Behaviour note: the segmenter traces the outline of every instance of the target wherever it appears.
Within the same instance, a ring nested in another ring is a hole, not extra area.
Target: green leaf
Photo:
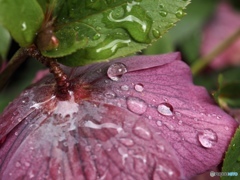
[[[225,157],[223,165],[222,172],[225,172],[232,173],[231,175],[233,175],[234,173],[234,176],[230,176],[230,175],[221,177],[222,180],[239,180],[240,170],[240,129],[238,128],[231,142],[227,152],[225,156]]]
[[[9,33],[4,27],[0,25],[0,67],[1,65],[1,59],[4,60],[6,59],[7,53],[8,52],[11,40],[10,34]]]
[[[60,43],[57,49],[42,52],[45,56],[52,57],[64,57],[59,59],[60,62],[66,65],[73,66],[83,65],[94,61],[111,59],[134,53],[146,47],[154,41],[161,37],[165,33],[182,17],[186,14],[182,11],[190,1],[188,0],[134,0],[97,0],[91,1],[83,0],[81,1],[71,0],[64,3],[62,7],[58,12],[54,25],[55,29],[55,35],[58,39]]]
[[[21,47],[25,47],[31,44],[33,41],[36,35],[36,33],[40,27],[44,17],[43,12],[40,6],[37,2],[36,0],[0,0],[0,24],[2,24],[10,33],[15,40],[17,42],[18,42]]]

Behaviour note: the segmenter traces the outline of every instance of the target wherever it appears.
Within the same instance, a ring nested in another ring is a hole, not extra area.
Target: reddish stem
[[[66,100],[70,99],[69,88],[70,84],[67,76],[61,68],[56,59],[45,57],[41,54],[41,52],[37,49],[35,45],[32,45],[25,50],[28,55],[36,59],[49,68],[49,71],[54,75],[56,82],[56,95],[58,99],[62,100]]]

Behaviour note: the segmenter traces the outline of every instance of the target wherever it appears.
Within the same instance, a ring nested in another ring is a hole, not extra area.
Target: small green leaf
[[[134,53],[146,47],[154,41],[158,39],[172,27],[179,19],[185,15],[183,10],[189,2],[189,0],[135,0],[99,0],[89,1],[85,0],[81,1],[71,0],[64,3],[62,7],[58,12],[54,25],[55,29],[55,35],[58,39],[60,43],[57,49],[42,52],[45,56],[52,57],[64,57],[59,59],[60,62],[66,65],[73,66],[83,65],[94,61],[111,59]]]
[[[2,24],[10,33],[15,40],[15,41],[19,43],[20,46],[25,47],[31,44],[33,41],[36,35],[37,30],[40,28],[42,22],[44,17],[43,12],[40,6],[37,2],[36,0],[0,0],[0,24]]]
[[[227,152],[226,153],[223,165],[222,172],[232,173],[230,174],[234,176],[222,176],[221,179],[224,180],[239,180],[240,170],[240,129],[238,128],[231,142]]]
[[[4,60],[6,59],[7,53],[8,52],[11,40],[10,34],[9,33],[5,28],[0,25],[0,67],[1,65],[1,59]]]

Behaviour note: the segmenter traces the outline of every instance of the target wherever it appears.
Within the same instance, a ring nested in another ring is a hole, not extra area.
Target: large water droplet
[[[121,77],[121,76],[127,72],[127,70],[126,66],[122,63],[115,63],[113,64],[108,68],[107,73],[108,77],[112,80],[114,81],[118,81]]]
[[[137,114],[142,114],[146,111],[147,107],[147,104],[143,100],[136,97],[128,97],[127,100],[127,106],[129,110]]]
[[[173,108],[171,104],[167,103],[160,103],[162,104],[158,105],[157,110],[161,115],[168,116],[172,116],[173,114]]]
[[[205,129],[205,130],[198,132],[197,136],[200,143],[203,147],[207,148],[211,148],[217,143],[218,139],[217,135],[213,130],[209,129]]]
[[[152,25],[152,19],[146,13],[145,9],[140,6],[136,1],[131,1],[131,3],[127,3],[126,8],[124,8],[124,12],[121,17],[115,16],[117,15],[116,10],[110,11],[112,12],[107,12],[102,20],[105,25],[110,28],[121,28],[125,30],[131,37],[134,40],[138,42],[144,43],[148,43],[150,42],[149,33],[150,30]]]
[[[138,123],[134,126],[133,131],[133,133],[137,136],[141,138],[146,140],[150,140],[152,138],[152,134],[151,133],[147,127],[145,127],[145,125]]]
[[[144,88],[144,86],[140,83],[139,83],[135,85],[134,88],[137,92],[143,92]]]

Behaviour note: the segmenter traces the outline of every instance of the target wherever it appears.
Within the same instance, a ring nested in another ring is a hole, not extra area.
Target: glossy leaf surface
[[[240,136],[240,129],[238,129],[235,134],[230,144],[224,160],[222,172],[226,172],[230,174],[221,178],[223,180],[237,180],[239,179],[240,171],[240,165],[239,167],[240,161],[240,142],[239,144]]]
[[[1,24],[8,29],[8,30],[15,41],[19,43],[20,46],[25,47],[31,44],[33,41],[35,37],[37,32],[40,27],[44,17],[43,12],[36,0],[13,0],[15,1],[7,0],[0,0],[0,24]]]
[[[108,1],[104,0],[88,1],[76,1],[72,0],[65,3],[59,11],[54,24],[55,34],[59,41],[59,46],[51,51],[41,52],[48,57],[60,57],[70,55],[59,60],[62,63],[71,66],[83,65],[94,61],[110,59],[131,54],[145,48],[152,42],[159,38],[169,29],[182,17],[185,15],[183,10],[190,1],[183,1],[173,0],[169,1],[161,0],[155,0],[151,1],[145,0],[139,0],[133,1],[128,0]]]

